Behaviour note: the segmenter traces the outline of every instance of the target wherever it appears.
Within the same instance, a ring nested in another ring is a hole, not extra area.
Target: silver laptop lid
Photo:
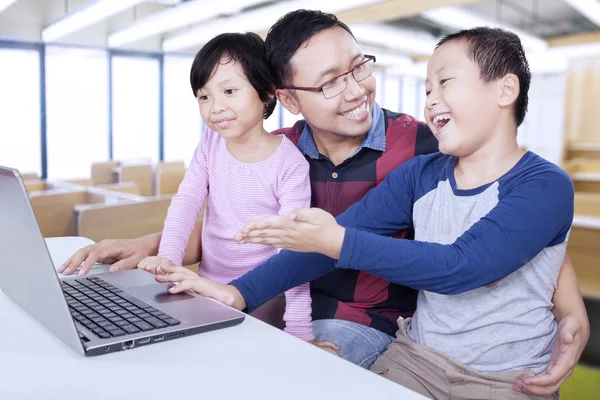
[[[17,304],[75,351],[83,355],[84,351],[61,289],[59,280],[34,214],[27,192],[18,171],[0,166],[0,252],[2,259],[0,263],[0,289]]]

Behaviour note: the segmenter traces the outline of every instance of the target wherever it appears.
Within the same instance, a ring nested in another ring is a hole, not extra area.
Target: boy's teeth
[[[438,124],[438,122],[446,120],[446,121],[450,119],[451,118],[451,114],[449,113],[444,113],[446,114],[441,114],[436,116],[433,121],[434,124]]]
[[[363,114],[366,110],[366,102],[364,102],[358,107],[353,110],[350,111],[343,114],[344,116],[351,117],[358,117]]]

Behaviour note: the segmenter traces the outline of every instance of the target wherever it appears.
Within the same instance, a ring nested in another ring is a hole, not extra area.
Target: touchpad
[[[168,289],[174,285],[167,283],[157,283],[143,286],[131,287],[130,290],[135,293],[145,298],[157,303],[165,303],[170,302],[191,299],[195,297],[187,293],[169,294]]]

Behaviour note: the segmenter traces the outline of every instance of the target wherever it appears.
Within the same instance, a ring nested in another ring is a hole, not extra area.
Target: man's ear
[[[513,106],[517,99],[520,93],[520,86],[518,77],[515,74],[509,73],[499,80],[499,90],[498,105],[501,107],[508,107]]]
[[[283,106],[287,110],[294,115],[298,115],[300,113],[300,109],[298,99],[287,89],[277,89],[275,92],[276,97]]]

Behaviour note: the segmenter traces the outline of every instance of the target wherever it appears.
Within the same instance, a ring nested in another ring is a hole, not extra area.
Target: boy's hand
[[[169,289],[169,293],[176,294],[184,291],[191,290],[203,296],[212,298],[226,305],[239,310],[243,310],[246,306],[245,301],[239,291],[233,286],[220,284],[201,277],[195,273],[183,267],[169,266],[165,266],[161,268],[166,275],[157,275],[155,278],[157,282],[165,283],[167,282],[177,284]]]
[[[313,339],[313,340],[308,341],[308,343],[312,344],[326,351],[339,357],[341,357],[338,352],[339,348],[336,344],[330,341],[318,341]]]
[[[272,216],[260,219],[246,224],[240,232],[234,238],[240,244],[249,243],[269,245],[276,248],[283,248],[300,252],[317,252],[335,259],[339,258],[345,234],[345,228],[341,227],[330,213],[318,208],[292,210],[288,217],[282,216]]]
[[[156,256],[152,256],[144,259],[138,264],[137,268],[145,270],[152,273],[156,275],[162,275],[165,273],[163,268],[169,266],[175,266],[175,264],[170,260],[168,258]]]
[[[585,346],[581,331],[581,325],[578,320],[567,315],[560,321],[557,336],[555,340],[551,359],[545,374],[534,377],[521,378],[515,382],[514,389],[531,395],[544,396],[550,396],[554,393],[559,390],[564,381],[571,376]]]

